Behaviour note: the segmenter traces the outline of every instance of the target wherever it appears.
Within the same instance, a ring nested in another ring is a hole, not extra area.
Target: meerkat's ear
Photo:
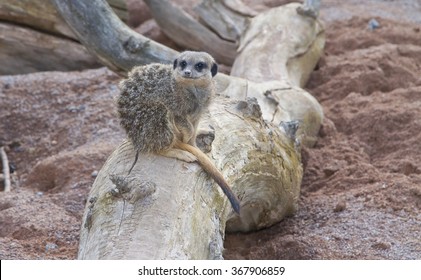
[[[213,63],[211,70],[212,77],[213,77],[217,74],[218,70],[218,65],[215,63]]]
[[[173,69],[176,69],[177,67],[178,62],[176,58],[173,63]]]

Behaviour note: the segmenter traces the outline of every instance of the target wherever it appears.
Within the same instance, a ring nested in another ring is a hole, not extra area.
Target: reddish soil
[[[322,103],[326,116],[316,147],[302,149],[305,169],[299,210],[295,215],[268,229],[248,234],[230,234],[226,236],[226,259],[421,259],[421,32],[418,21],[421,17],[418,1],[400,1],[400,7],[394,1],[339,1],[327,0],[322,8],[321,17],[325,21],[327,42],[324,55],[306,88]],[[103,68],[70,73],[50,72],[0,77],[0,146],[5,146],[10,161],[16,170],[12,175],[13,190],[9,193],[0,192],[0,259],[74,259],[77,255],[79,231],[86,198],[96,173],[124,136],[119,126],[114,104],[119,77]],[[376,15],[380,28],[368,30],[368,22]],[[284,1],[257,1],[268,6]]]
[[[113,99],[118,93],[117,83],[120,78],[108,70],[103,69],[69,73],[55,72],[48,72],[14,76],[0,76],[0,119],[0,145],[5,145],[9,160],[16,170],[12,175],[12,191],[8,193],[0,192],[0,259],[76,259],[80,226],[87,195],[94,180],[95,173],[99,170],[109,155],[124,137],[123,133],[119,126]]]
[[[329,22],[326,26],[327,41],[325,53],[306,88],[322,103],[326,118],[322,127],[319,140],[314,148],[303,150],[305,170],[300,201],[300,207],[297,214],[268,229],[248,234],[231,234],[226,237],[226,259],[421,259],[421,253],[421,39],[419,24],[398,22],[377,17],[381,28],[368,30],[369,17],[354,17],[348,20]]]

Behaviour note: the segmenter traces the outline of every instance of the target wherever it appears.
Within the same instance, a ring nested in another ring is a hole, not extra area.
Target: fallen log
[[[188,163],[155,155],[141,155],[131,173],[127,175],[134,160],[135,153],[131,142],[125,142],[116,149],[99,173],[89,195],[90,203],[85,213],[78,258],[87,259],[218,259],[222,257],[223,237],[227,221],[232,223],[231,227],[246,225],[250,228],[264,227],[273,224],[273,216],[283,216],[291,214],[295,211],[301,182],[302,172],[300,157],[295,148],[294,141],[281,134],[277,128],[265,123],[261,118],[258,105],[252,99],[248,102],[219,97],[211,107],[201,125],[204,129],[210,125],[214,128],[214,141],[209,155],[242,201],[241,220],[231,219],[236,216],[219,188],[196,163]],[[259,197],[254,196],[256,192],[260,192]]]
[[[59,71],[80,70],[88,68],[94,68],[100,66],[97,60],[80,44],[72,40],[59,37],[11,24],[5,23],[0,23],[0,74],[21,74],[42,71],[56,70]]]

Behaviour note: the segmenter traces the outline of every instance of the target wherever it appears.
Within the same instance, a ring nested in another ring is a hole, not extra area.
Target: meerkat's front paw
[[[166,157],[174,158],[187,162],[191,163],[197,161],[197,158],[192,154],[186,151],[178,149],[171,149],[171,150],[163,152],[160,154]]]

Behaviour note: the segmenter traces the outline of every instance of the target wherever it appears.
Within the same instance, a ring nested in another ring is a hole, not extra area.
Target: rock
[[[341,212],[345,210],[346,208],[346,202],[344,201],[340,201],[342,202],[338,202],[333,211],[336,212]]]
[[[369,31],[370,30],[374,30],[380,27],[380,26],[379,22],[375,19],[371,19],[368,24]]]

